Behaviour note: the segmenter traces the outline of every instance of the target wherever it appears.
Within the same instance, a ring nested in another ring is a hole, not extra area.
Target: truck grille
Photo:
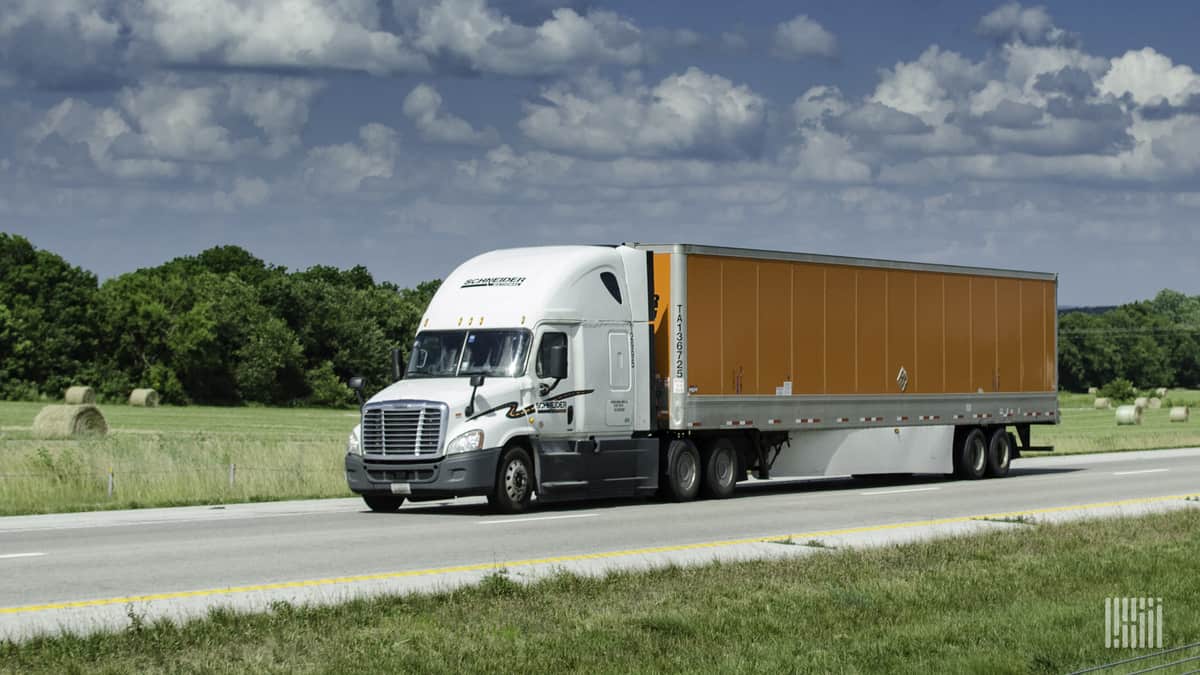
[[[443,434],[447,409],[444,404],[421,401],[386,402],[364,409],[362,419],[361,438],[365,454],[421,458],[440,456],[442,451]]]

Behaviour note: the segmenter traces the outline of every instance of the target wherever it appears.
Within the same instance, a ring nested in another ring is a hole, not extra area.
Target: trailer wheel
[[[701,484],[701,490],[705,496],[709,498],[721,499],[731,497],[735,487],[737,471],[737,454],[733,444],[728,438],[718,438],[706,445],[703,455],[703,480]]]
[[[522,446],[512,446],[505,450],[501,456],[493,489],[488,495],[488,501],[491,506],[502,513],[518,513],[527,510],[531,502],[533,490],[533,465],[528,453]]]
[[[690,501],[696,497],[699,490],[701,469],[700,458],[695,446],[690,440],[684,439],[672,440],[668,447],[665,480],[666,493],[673,501],[680,502]]]
[[[1011,436],[1003,427],[999,427],[992,433],[988,448],[987,475],[994,477],[1002,477],[1008,475],[1012,456],[1013,446]]]
[[[954,462],[955,473],[958,477],[966,479],[981,479],[985,474],[987,465],[988,447],[987,440],[982,430],[975,428],[962,436],[959,446],[955,449]]]
[[[399,510],[406,498],[402,496],[364,494],[362,497],[366,505],[374,512],[387,513],[393,513]]]

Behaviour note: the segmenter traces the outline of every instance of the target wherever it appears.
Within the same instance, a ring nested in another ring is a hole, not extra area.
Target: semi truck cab
[[[539,500],[652,494],[658,483],[658,440],[652,437],[652,254],[624,246],[562,246],[493,251],[468,260],[446,278],[420,321],[403,378],[374,395],[363,406],[361,423],[350,435],[345,465],[348,484],[374,510],[393,511],[405,501],[483,495],[498,509],[510,513],[526,509],[535,491]]]

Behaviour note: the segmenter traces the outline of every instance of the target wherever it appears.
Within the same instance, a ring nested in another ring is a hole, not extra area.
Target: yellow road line
[[[173,592],[0,608],[0,615],[11,615],[61,609],[85,608],[155,601],[214,596],[228,596],[245,593],[327,586],[352,583],[503,569],[538,565],[613,558],[638,555],[718,548],[750,543],[760,543],[864,533],[1005,518],[1087,510],[1099,508],[1157,503],[1200,497],[1200,493],[1142,498],[977,515],[845,528],[811,532],[612,551],[587,554],[576,554],[514,561],[485,563],[425,569],[229,587],[225,588]]]

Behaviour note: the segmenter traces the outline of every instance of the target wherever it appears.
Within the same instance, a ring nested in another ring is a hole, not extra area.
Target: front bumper
[[[350,489],[357,494],[395,494],[393,484],[407,485],[407,495],[417,500],[482,495],[489,493],[494,484],[500,448],[492,448],[443,458],[436,461],[407,461],[349,454],[345,455],[345,474]]]

